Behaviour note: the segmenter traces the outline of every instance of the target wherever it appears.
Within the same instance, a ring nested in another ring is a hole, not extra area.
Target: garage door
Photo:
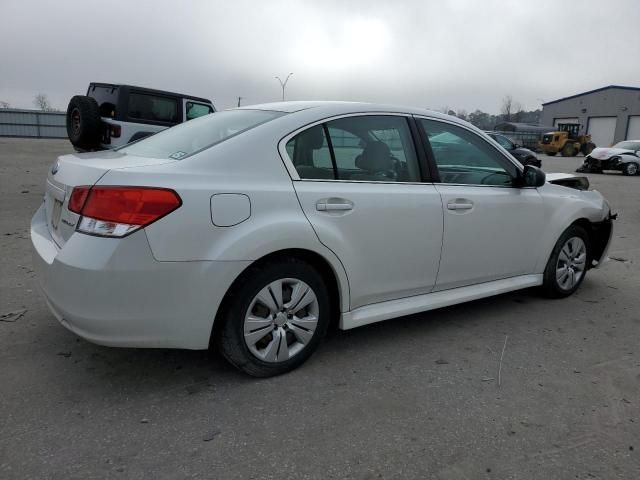
[[[554,127],[557,127],[559,123],[563,123],[574,124],[579,123],[579,119],[577,118],[555,118],[554,121]]]
[[[636,116],[630,116],[629,121],[626,139],[633,140],[640,140],[640,115]]]
[[[588,132],[592,137],[592,142],[598,147],[608,147],[613,144],[615,132],[617,117],[590,117],[588,121]]]

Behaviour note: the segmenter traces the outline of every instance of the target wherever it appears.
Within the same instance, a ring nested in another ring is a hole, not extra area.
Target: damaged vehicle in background
[[[582,165],[575,171],[583,173],[601,173],[605,170],[614,170],[621,171],[624,175],[631,176],[640,175],[640,140],[626,140],[606,148],[595,148],[585,159]]]
[[[612,217],[608,202],[580,176],[545,173],[530,164],[524,167],[487,135],[467,122],[423,109],[344,102],[284,102],[228,110],[189,121],[114,151],[59,156],[47,176],[45,198],[30,223],[34,266],[49,309],[65,328],[92,342],[109,346],[200,349],[216,348],[236,367],[253,376],[270,376],[290,371],[306,361],[318,346],[331,322],[346,329],[534,286],[552,298],[568,297],[578,289],[589,270],[602,264],[612,236]]]
[[[114,149],[148,136],[175,125],[215,112],[215,108],[210,100],[194,96],[135,86],[100,83],[90,83],[85,96],[78,95],[71,98],[67,108],[66,125],[68,137],[78,152]]]

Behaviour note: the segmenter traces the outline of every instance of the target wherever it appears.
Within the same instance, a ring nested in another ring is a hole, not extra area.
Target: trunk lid
[[[112,151],[91,153],[75,154],[60,156],[50,169],[47,176],[44,200],[48,227],[53,239],[60,248],[74,232],[80,216],[68,210],[68,203],[71,192],[75,186],[86,185],[94,186],[100,178],[110,170],[137,167],[151,166],[175,162],[177,160],[139,157]]]

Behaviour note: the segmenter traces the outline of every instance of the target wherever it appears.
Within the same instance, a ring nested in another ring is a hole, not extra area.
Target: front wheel
[[[246,272],[234,286],[220,320],[223,324],[215,339],[221,352],[226,359],[240,370],[257,377],[269,377],[290,371],[302,364],[318,346],[328,327],[330,314],[329,294],[322,276],[310,264],[292,258],[272,262]]]
[[[631,176],[637,175],[639,171],[639,169],[638,164],[631,162],[624,164],[622,171],[624,175]]]
[[[588,233],[581,227],[573,224],[561,235],[552,252],[545,269],[542,289],[546,295],[552,298],[560,298],[569,296],[577,290],[584,279],[591,259],[590,243]]]

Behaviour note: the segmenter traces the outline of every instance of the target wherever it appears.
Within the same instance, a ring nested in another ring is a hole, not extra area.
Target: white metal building
[[[591,134],[593,142],[600,147],[604,147],[625,139],[640,139],[640,87],[611,85],[604,87],[552,101],[543,104],[542,123],[556,126],[559,123],[577,123],[581,125],[581,131]]]

